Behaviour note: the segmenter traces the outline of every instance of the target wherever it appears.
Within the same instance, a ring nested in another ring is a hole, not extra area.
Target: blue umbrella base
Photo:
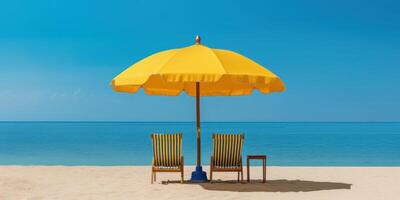
[[[196,166],[195,172],[194,170],[192,173],[191,178],[191,182],[207,182],[207,178],[206,171],[205,173],[202,169],[202,166]]]

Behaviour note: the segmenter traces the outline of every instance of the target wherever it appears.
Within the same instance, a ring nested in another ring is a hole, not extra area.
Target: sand
[[[237,178],[235,173],[215,173],[214,177],[221,180],[215,183],[193,184],[189,183],[179,184],[179,173],[158,173],[156,184],[150,185],[150,167],[146,166],[122,167],[103,167],[81,166],[77,167],[55,166],[0,166],[0,200],[49,199],[53,200],[60,199],[93,199],[100,200],[123,199],[216,199],[220,200],[237,199],[266,199],[295,200],[356,199],[369,199],[373,200],[386,199],[400,199],[400,167],[267,167],[267,184],[261,184],[261,168],[255,166],[251,170],[251,177],[257,180],[251,183],[240,184],[233,181]],[[185,180],[189,179],[193,166],[186,167]]]

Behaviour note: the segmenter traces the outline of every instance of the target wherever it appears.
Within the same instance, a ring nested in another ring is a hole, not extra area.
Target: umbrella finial
[[[196,37],[196,44],[200,44],[201,40],[200,36],[198,34]]]

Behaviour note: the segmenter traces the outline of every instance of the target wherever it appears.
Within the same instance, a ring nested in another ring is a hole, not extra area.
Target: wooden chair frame
[[[213,173],[214,172],[237,172],[238,176],[237,177],[238,182],[243,182],[243,161],[242,156],[241,154],[240,161],[240,166],[238,167],[229,167],[225,168],[221,167],[218,167],[214,165],[215,161],[214,158],[213,154],[214,156],[215,146],[214,148],[215,132],[212,136],[213,140],[213,150],[210,162],[210,183],[212,183]],[[241,135],[242,140],[244,140],[244,134],[239,134],[237,135]],[[240,180],[239,178],[240,175]],[[241,151],[240,153],[242,153]]]
[[[151,173],[151,184],[156,181],[156,173],[159,172],[180,172],[181,174],[181,183],[185,182],[184,181],[184,160],[182,152],[182,141],[180,144],[181,157],[180,158],[180,164],[177,166],[169,167],[155,166],[154,158],[156,157],[155,150],[153,133],[150,136],[152,140],[153,150],[152,168]],[[183,140],[182,133],[177,133],[180,135],[181,139],[182,140]]]

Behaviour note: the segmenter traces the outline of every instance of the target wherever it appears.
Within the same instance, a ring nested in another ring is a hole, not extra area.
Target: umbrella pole
[[[196,167],[195,171],[192,172],[191,181],[194,182],[203,182],[207,181],[206,171],[205,173],[202,169],[201,162],[201,154],[200,127],[200,83],[198,82],[196,82],[196,122],[197,142],[197,160]]]
[[[201,166],[201,151],[200,130],[200,93],[199,95],[200,91],[199,83],[197,81],[196,84],[196,115],[197,139],[197,166]]]

